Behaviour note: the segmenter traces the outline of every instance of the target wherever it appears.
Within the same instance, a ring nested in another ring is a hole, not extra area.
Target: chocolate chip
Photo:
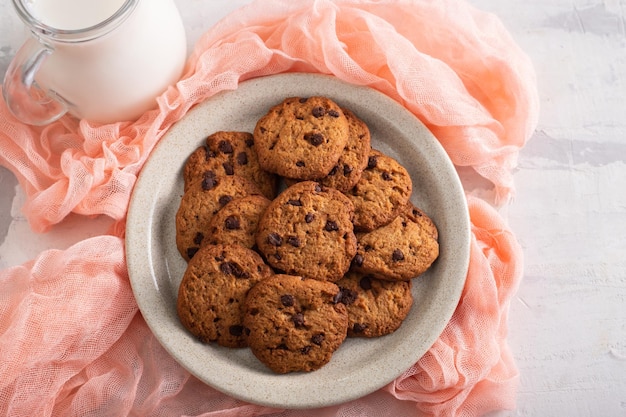
[[[372,169],[376,167],[377,165],[377,156],[373,155],[374,156],[369,156],[368,160],[367,169]]]
[[[414,208],[412,211],[412,213],[413,215],[418,217],[422,217],[422,213],[418,210]]]
[[[320,106],[317,106],[312,109],[312,115],[317,118],[323,117],[324,116],[326,112],[324,108]]]
[[[222,165],[224,169],[226,175],[234,175],[234,169],[233,165],[229,162],[224,162]]]
[[[369,252],[373,250],[374,249],[371,245],[367,244],[364,247],[364,251],[367,252]]]
[[[371,279],[369,276],[363,276],[359,282],[360,287],[364,290],[369,290],[372,288],[372,284]]]
[[[325,336],[323,333],[320,333],[313,335],[311,339],[311,342],[319,346],[320,345],[321,345],[325,338]]]
[[[364,257],[360,254],[356,254],[353,259],[352,262],[353,265],[357,267],[361,267],[362,266],[364,261]]]
[[[308,98],[304,97],[303,98],[299,98],[299,103],[306,103],[308,100]]]
[[[330,110],[328,113],[331,117],[336,118],[340,117],[340,113],[338,111],[334,110]]]
[[[297,313],[293,315],[291,319],[295,326],[296,327],[300,327],[304,326],[304,315],[301,313]]]
[[[248,163],[248,157],[246,152],[241,152],[237,155],[236,159],[238,164],[241,165],[247,165]]]
[[[325,230],[330,232],[331,231],[338,231],[339,229],[337,222],[329,220],[328,219],[325,226]]]
[[[306,346],[301,349],[301,353],[304,354],[308,354],[310,351],[312,347],[309,345]]]
[[[324,141],[324,136],[320,133],[308,133],[303,136],[304,139],[312,145],[317,147],[317,146],[321,145]]]
[[[232,201],[233,197],[228,195],[223,195],[225,196],[221,196],[218,201],[219,203],[222,207],[231,201]]]
[[[388,171],[387,173],[386,171],[382,173],[382,177],[385,181],[389,181],[392,180],[392,176]]]
[[[233,336],[237,337],[242,335],[244,330],[243,326],[239,325],[233,325],[229,327],[229,333]]]
[[[295,298],[292,295],[288,294],[283,294],[280,299],[282,304],[287,307],[293,306],[295,302]]]
[[[362,333],[367,327],[367,325],[366,324],[356,323],[353,326],[353,332],[356,333]]]
[[[227,275],[231,275],[231,274],[237,278],[249,278],[249,273],[243,270],[237,263],[231,262],[223,262],[220,266],[220,271]]]
[[[276,233],[270,233],[267,238],[267,241],[270,245],[275,246],[281,246],[283,240],[281,236]]]
[[[226,218],[224,223],[227,230],[236,230],[240,229],[240,220],[235,215],[231,215]]]
[[[297,161],[296,164],[297,167],[305,167],[305,162],[300,160],[301,161]]]
[[[233,149],[232,144],[228,141],[223,140],[218,143],[218,149],[223,153],[228,154],[233,153]]]
[[[204,238],[204,236],[201,232],[197,232],[195,236],[194,235],[193,243],[197,245],[200,245],[202,242]]]
[[[288,346],[286,344],[282,343],[283,344],[279,344],[276,348],[278,350],[288,350]]]
[[[395,249],[392,254],[392,257],[393,261],[400,261],[404,259],[404,255],[402,251],[399,249]]]
[[[233,264],[229,262],[222,262],[219,267],[221,272],[227,275],[231,275],[232,273],[232,266]]]
[[[261,126],[259,129],[261,133],[265,133],[267,130],[265,127]]]
[[[319,193],[323,191],[322,186],[320,184],[316,183],[314,190]]]
[[[315,216],[313,213],[307,213],[305,216],[305,221],[307,224],[312,222],[314,220]]]
[[[299,200],[295,200],[291,199],[287,201],[287,204],[294,206],[302,206],[302,202]]]
[[[294,247],[300,247],[301,243],[299,238],[296,236],[289,236],[287,239],[287,243]]]
[[[206,172],[205,175],[202,181],[201,186],[204,191],[206,191],[210,190],[215,187],[218,183],[218,179],[213,176],[206,175]]]
[[[337,172],[339,167],[336,164],[332,169],[327,175],[329,176],[333,176],[336,175]]]
[[[252,147],[254,144],[254,140],[251,138],[249,138],[245,140],[245,143],[247,147]]]
[[[186,252],[189,259],[193,258],[195,254],[199,251],[199,248],[197,247],[189,247],[191,248],[187,248]]]
[[[349,175],[353,170],[353,168],[352,167],[348,165],[344,165],[344,167],[343,172],[345,176]]]
[[[340,288],[341,297],[340,302],[344,304],[344,305],[348,305],[354,303],[358,297],[358,293],[357,292],[347,288]]]

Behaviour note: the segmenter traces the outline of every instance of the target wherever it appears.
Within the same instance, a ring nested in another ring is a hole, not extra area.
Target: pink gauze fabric
[[[458,0],[366,1],[290,0],[256,1],[225,18],[198,40],[181,81],[158,98],[158,109],[146,113],[140,120],[99,126],[67,117],[40,129],[19,124],[0,102],[0,163],[15,174],[27,197],[23,210],[35,232],[51,230],[71,213],[88,216],[105,215],[117,221],[109,234],[82,240],[66,250],[47,250],[28,263],[0,271],[0,414],[14,416],[136,415],[147,416],[306,416],[402,416],[407,415],[474,416],[515,406],[518,372],[506,341],[509,303],[522,277],[522,249],[493,205],[468,192],[468,201],[473,234],[470,265],[461,301],[445,331],[424,357],[388,386],[361,399],[314,411],[269,409],[232,399],[201,383],[178,365],[155,340],[139,313],[129,283],[124,256],[124,222],[129,199],[138,172],[163,134],[195,104],[221,91],[236,89],[240,81],[269,74],[291,71],[329,73],[351,83],[372,86],[403,104],[432,130],[458,168],[466,167],[493,184],[496,205],[507,201],[513,192],[512,172],[519,151],[534,130],[538,115],[538,98],[532,65],[497,18]]]

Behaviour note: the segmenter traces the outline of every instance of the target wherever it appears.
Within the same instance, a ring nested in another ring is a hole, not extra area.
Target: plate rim
[[[332,85],[341,85],[345,88],[360,90],[362,94],[371,95],[387,105],[397,108],[405,117],[411,117],[415,125],[426,131],[433,146],[445,160],[439,162],[446,164],[453,181],[458,203],[462,204],[463,218],[458,220],[464,235],[460,243],[459,266],[457,270],[459,274],[464,270],[462,279],[454,280],[455,286],[450,291],[454,300],[437,325],[436,335],[429,337],[428,348],[412,359],[411,363],[417,362],[440,336],[454,313],[462,294],[469,264],[471,232],[468,207],[460,178],[447,154],[440,143],[425,125],[413,114],[399,103],[383,93],[373,88],[349,83],[331,75],[312,73],[281,73],[265,76],[252,78],[241,82],[235,90],[222,91],[192,107],[187,114],[165,132],[145,162],[139,174],[130,198],[126,226],[126,240],[125,251],[130,284],[140,310],[149,328],[163,348],[184,368],[203,382],[219,391],[238,399],[265,406],[297,409],[314,408],[333,405],[356,399],[380,389],[398,377],[407,367],[395,372],[395,376],[377,380],[376,384],[354,387],[350,392],[338,391],[333,398],[313,398],[306,402],[263,396],[238,391],[235,387],[220,385],[208,380],[190,367],[168,341],[163,326],[162,317],[154,317],[148,305],[148,298],[144,293],[143,280],[136,271],[135,253],[142,247],[149,253],[150,249],[145,242],[145,236],[150,233],[139,225],[150,226],[143,223],[139,224],[134,221],[143,218],[143,222],[149,221],[143,213],[137,212],[146,191],[141,192],[145,176],[151,169],[157,158],[169,144],[168,138],[174,136],[181,125],[200,114],[207,108],[227,95],[245,93],[246,89],[254,89],[254,85],[272,83],[306,83],[314,80]],[[157,280],[154,276],[154,269],[151,277],[157,293],[159,292]]]

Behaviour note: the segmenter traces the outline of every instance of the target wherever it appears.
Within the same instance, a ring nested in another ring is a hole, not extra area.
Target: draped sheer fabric
[[[532,64],[496,17],[475,9],[461,0],[358,1],[354,0],[257,0],[229,15],[204,34],[195,46],[181,80],[158,98],[158,107],[136,120],[99,126],[67,117],[42,128],[20,124],[0,102],[0,163],[15,174],[27,198],[23,211],[34,231],[47,233],[70,214],[111,217],[116,223],[107,235],[91,237],[64,250],[47,250],[28,263],[0,271],[0,414],[15,416],[131,415],[154,416],[301,416],[314,414],[322,416],[479,415],[489,411],[514,407],[518,374],[506,340],[509,303],[523,275],[522,249],[495,207],[474,194],[467,192],[473,234],[469,272],[459,306],[442,335],[425,356],[388,386],[361,399],[315,411],[269,409],[232,399],[201,383],[178,365],[156,341],[139,313],[128,280],[124,256],[124,222],[131,192],[141,167],[163,134],[194,105],[221,91],[232,90],[243,80],[270,74],[299,71],[331,74],[350,83],[370,86],[397,100],[423,121],[443,145],[455,166],[467,167],[493,185],[495,205],[507,202],[514,192],[512,172],[521,149],[537,125],[538,99]]]

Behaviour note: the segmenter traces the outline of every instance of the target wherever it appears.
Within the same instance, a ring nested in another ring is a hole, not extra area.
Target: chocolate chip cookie
[[[304,181],[295,184],[283,191],[266,209],[260,221],[256,239],[257,247],[270,265],[276,269],[289,274],[300,275],[321,280],[335,281],[341,278],[348,269],[356,250],[356,238],[354,234],[352,222],[353,208],[349,199],[340,192],[312,181]]]
[[[213,342],[225,347],[246,347],[246,338],[243,332],[243,316],[246,297],[250,289],[257,283],[273,274],[271,270],[256,252],[238,245],[207,245],[199,250],[188,265],[179,288],[177,303],[177,312],[182,325],[203,342]]]
[[[387,280],[408,280],[418,276],[427,270],[439,255],[438,235],[434,223],[427,215],[412,204],[408,204],[400,214],[390,223],[367,233],[357,233],[358,249],[352,263],[353,270]]]
[[[345,194],[350,198],[355,208],[354,229],[361,232],[373,230],[388,223],[396,217],[409,200],[412,192],[412,180],[406,169],[395,159],[376,150],[372,149],[369,154],[367,166],[364,170],[358,183]]]
[[[261,194],[255,183],[237,175],[219,177],[212,171],[206,171],[201,179],[195,181],[183,195],[176,216],[176,244],[179,252],[186,261],[190,260],[200,247],[208,229],[208,224],[212,216],[216,214],[219,209],[235,198],[256,194]]]
[[[267,114],[257,121],[254,131],[255,146],[261,167],[270,172],[289,178],[301,180],[312,180],[321,178],[327,175],[337,163],[347,142],[349,129],[348,120],[339,106],[333,101],[325,97],[290,97],[270,109]]]
[[[209,220],[206,234],[201,245],[224,243],[239,244],[248,248],[252,248],[256,246],[255,238],[258,227],[259,220],[271,201],[262,195],[249,195],[249,196],[237,198],[229,202],[222,208]]]
[[[308,372],[318,369],[330,361],[333,354],[343,342],[347,334],[348,318],[345,306],[338,302],[339,289],[335,284],[296,276],[277,274],[258,283],[248,293],[243,323],[248,345],[255,356],[273,371],[281,374],[300,371]]]
[[[377,279],[371,276],[351,271],[336,283],[341,289],[341,301],[347,308],[349,320],[348,331],[348,337],[377,337],[392,333],[399,328],[408,314],[413,302],[413,297],[411,291],[412,281],[389,281]]]
[[[217,176],[238,175],[255,182],[260,190],[267,198],[271,199],[275,197],[277,189],[277,176],[261,169],[254,145],[254,139],[252,133],[236,131],[218,131],[207,137],[204,145],[198,148],[190,155],[185,164],[183,171],[184,184],[186,190],[192,182],[201,177],[208,171],[214,172]]]

